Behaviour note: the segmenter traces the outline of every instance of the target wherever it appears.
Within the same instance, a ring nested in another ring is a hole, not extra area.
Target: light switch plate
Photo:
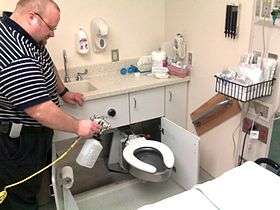
[[[119,61],[119,50],[117,49],[112,49],[111,52],[111,58],[112,62],[116,62]]]

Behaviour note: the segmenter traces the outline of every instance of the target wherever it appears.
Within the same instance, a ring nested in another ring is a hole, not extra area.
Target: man
[[[100,128],[99,125],[89,120],[79,120],[63,112],[59,107],[58,94],[66,103],[82,105],[83,101],[82,95],[78,93],[71,93],[65,88],[57,72],[50,56],[47,50],[44,46],[49,38],[54,36],[54,32],[60,20],[60,10],[56,3],[51,0],[19,0],[15,10],[10,17],[4,16],[0,22],[0,192],[5,186],[21,180],[37,171],[47,164],[47,154],[51,148],[51,141],[53,133],[53,129],[74,133],[86,139],[99,132]],[[8,190],[8,196],[2,204],[0,204],[0,209],[17,210],[30,210],[37,209],[36,196],[40,188],[41,180],[40,175],[22,184]]]

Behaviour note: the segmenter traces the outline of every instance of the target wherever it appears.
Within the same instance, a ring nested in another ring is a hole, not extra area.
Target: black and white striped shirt
[[[8,17],[6,15],[0,19],[0,122],[7,121],[21,123],[27,126],[39,126],[40,124],[25,113],[23,109],[51,100],[57,105],[59,105],[58,95],[56,89],[56,77],[53,62],[46,48],[37,44],[33,38],[21,27],[15,22]]]

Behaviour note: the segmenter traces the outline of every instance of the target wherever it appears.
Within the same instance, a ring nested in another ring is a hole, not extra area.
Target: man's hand
[[[79,93],[73,92],[66,92],[63,96],[62,98],[64,102],[68,103],[69,104],[75,105],[79,104],[77,105],[82,106],[84,102],[83,95]]]
[[[89,138],[99,133],[101,129],[101,126],[97,123],[93,121],[89,120],[80,120],[78,124],[78,128],[77,135],[83,138]]]

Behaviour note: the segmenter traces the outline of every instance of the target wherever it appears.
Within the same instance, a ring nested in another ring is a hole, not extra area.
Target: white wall
[[[74,0],[59,0],[57,2],[61,9],[61,19],[55,37],[50,40],[48,44],[48,48],[58,68],[62,68],[62,49],[66,49],[69,60],[70,67],[108,62],[111,61],[111,49],[119,49],[121,59],[133,58],[150,53],[151,51],[159,48],[164,39],[165,1],[161,0],[154,0],[150,1],[144,0],[85,0],[80,1]],[[82,25],[90,38],[90,21],[96,17],[101,17],[105,19],[110,26],[109,45],[105,53],[99,54],[94,53],[91,47],[91,53],[87,56],[81,56],[76,53],[74,43],[76,30]],[[13,10],[17,0],[0,0],[0,10]]]
[[[190,85],[189,104],[189,109],[190,113],[202,104],[211,98],[215,93],[214,84],[215,86],[214,74],[226,67],[237,65],[241,55],[247,53],[249,46],[250,34],[253,6],[253,0],[240,0],[241,5],[240,28],[240,37],[235,40],[224,38],[224,31],[226,4],[227,0],[213,0],[209,1],[201,0],[167,0],[166,11],[166,38],[171,39],[175,34],[179,32],[183,33],[187,41],[187,50],[193,52],[193,71]],[[200,144],[201,166],[212,175],[216,176],[229,169],[233,166],[234,161],[233,156],[233,145],[232,134],[234,130],[239,123],[240,115],[237,115],[214,129],[201,136],[201,140]],[[189,118],[189,129],[194,130]],[[235,137],[237,142],[238,136]]]
[[[70,67],[107,62],[110,61],[110,50],[116,48],[120,49],[120,59],[133,58],[146,54],[159,47],[161,42],[172,39],[175,34],[179,32],[183,33],[187,41],[187,50],[193,52],[193,62],[194,66],[191,79],[188,110],[191,112],[215,94],[214,89],[214,74],[226,67],[236,65],[239,61],[240,56],[248,51],[250,37],[251,23],[253,7],[253,0],[241,0],[240,37],[234,40],[224,38],[224,24],[225,18],[226,0],[213,0],[209,1],[201,0],[104,0],[85,0],[81,1],[67,0],[59,0],[58,3],[61,8],[61,20],[55,37],[49,42],[48,47],[59,69],[62,67],[62,49],[65,48],[69,57]],[[215,177],[233,166],[233,149],[232,134],[239,122],[240,116],[238,115],[205,134],[201,138],[201,166]],[[89,36],[89,25],[92,18],[101,16],[110,24],[110,36],[109,47],[105,53],[101,54],[96,54],[91,51],[90,55],[84,57],[75,53],[74,46],[74,35],[80,25],[84,26]],[[16,0],[0,0],[0,10],[11,9],[15,6]],[[275,31],[275,42],[279,43],[280,39]],[[189,129],[194,130],[189,118]],[[274,45],[275,50],[279,50],[278,45]],[[254,43],[259,43],[258,37]],[[260,33],[256,30],[256,34]]]

